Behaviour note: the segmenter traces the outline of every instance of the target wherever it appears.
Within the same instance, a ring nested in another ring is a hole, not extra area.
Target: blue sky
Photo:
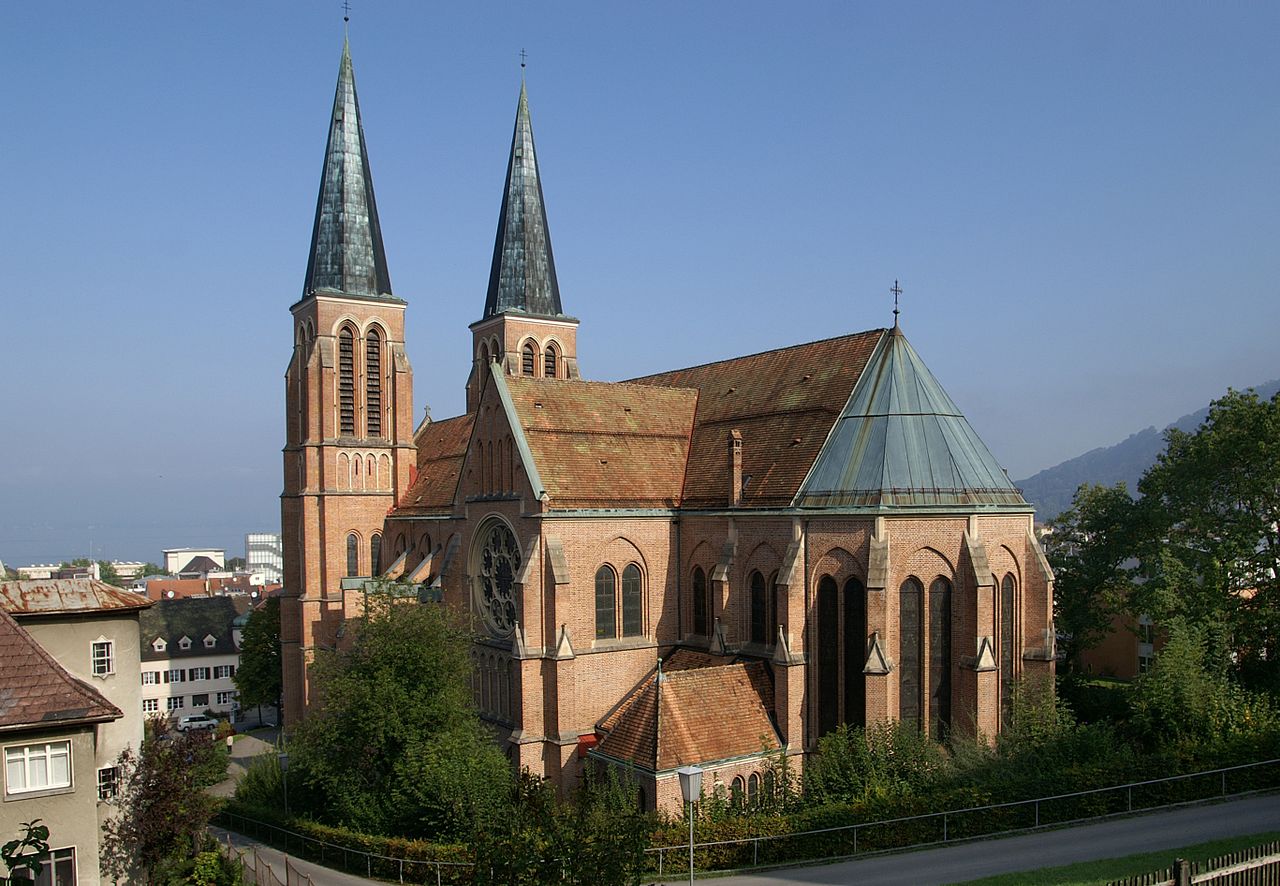
[[[918,351],[1015,479],[1192,410],[1227,390],[1279,377],[1280,185],[1280,3],[605,3],[437,4],[356,0],[351,21],[352,53],[393,286],[409,302],[407,340],[415,372],[415,410],[443,417],[462,411],[471,323],[482,309],[519,78],[518,51],[527,49],[531,107],[564,308],[581,319],[579,354],[584,376],[609,380],[890,324],[890,284],[903,281],[903,326]],[[245,531],[278,526],[284,371],[290,352],[289,306],[300,293],[343,30],[338,2],[208,3],[143,1],[132,5],[60,2],[13,4],[5,12],[6,123],[0,130],[4,169],[0,459],[0,559],[12,564],[83,555],[157,560],[162,547],[213,544],[240,553]]]

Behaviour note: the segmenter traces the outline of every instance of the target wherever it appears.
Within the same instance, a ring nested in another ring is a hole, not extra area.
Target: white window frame
[[[190,638],[184,635],[179,641],[179,645],[180,649],[185,650],[191,649],[192,642]]]
[[[157,713],[159,712],[159,699],[153,698],[144,698],[142,701],[142,711],[144,714]]]
[[[91,671],[94,677],[102,677],[113,675],[115,671],[114,641],[101,636],[91,644]]]
[[[201,707],[209,707],[209,693],[201,693],[193,694],[192,699],[192,710]],[[204,702],[202,703],[197,700],[202,697],[204,698]]]
[[[170,712],[184,709],[185,705],[185,696],[170,696],[166,701],[166,711]]]
[[[235,673],[235,665],[220,665],[214,667],[214,679],[230,679],[234,677]]]
[[[10,796],[71,789],[73,785],[73,773],[71,740],[65,739],[22,745],[12,745],[4,748],[5,794]],[[42,758],[44,762],[46,780],[44,784],[32,786],[32,761]],[[52,765],[55,758],[65,758],[66,781],[52,782]],[[23,786],[15,788],[11,776],[14,765],[21,766]]]
[[[161,671],[143,671],[141,675],[141,685],[161,685]]]
[[[97,769],[98,800],[106,802],[116,798],[119,794],[120,766],[110,766]]]
[[[186,678],[186,673],[185,669],[178,668],[174,668],[166,671],[164,675],[164,683],[178,683],[185,682]]]
[[[216,695],[216,702],[218,705],[235,704],[238,700],[238,691],[219,691]]]
[[[195,682],[206,681],[210,679],[211,669],[206,666],[202,667],[194,667],[189,669],[188,674],[188,682]]]
[[[207,635],[203,641],[205,649],[213,649],[216,645],[216,638],[211,635]]]
[[[155,652],[162,652],[166,650],[167,644],[163,638],[158,637],[153,641],[152,646]]]

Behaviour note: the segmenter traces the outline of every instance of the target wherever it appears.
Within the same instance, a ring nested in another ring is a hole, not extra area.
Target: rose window
[[[486,624],[492,633],[499,636],[507,635],[513,630],[517,619],[517,609],[514,590],[514,579],[521,563],[520,552],[513,534],[506,524],[498,522],[488,527],[482,535],[482,544],[478,572],[478,604]]]

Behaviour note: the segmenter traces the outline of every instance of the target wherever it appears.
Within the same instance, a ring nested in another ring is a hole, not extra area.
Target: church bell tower
[[[336,645],[344,619],[358,614],[355,594],[344,594],[342,579],[378,575],[385,568],[381,549],[383,520],[408,485],[416,456],[412,441],[412,372],[404,349],[404,301],[393,295],[383,245],[348,44],[344,41],[302,297],[292,306],[293,352],[286,375],[286,439],[281,503],[285,585],[281,595],[281,629],[285,724],[293,726],[304,716],[311,697],[309,666],[315,649]]]

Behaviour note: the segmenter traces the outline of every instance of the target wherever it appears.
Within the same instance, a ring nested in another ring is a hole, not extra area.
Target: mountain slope
[[[1092,450],[1082,455],[1041,471],[1030,477],[1016,482],[1026,500],[1036,506],[1038,520],[1048,520],[1070,507],[1076,489],[1083,483],[1110,485],[1123,481],[1133,493],[1141,476],[1164,449],[1163,431],[1157,431],[1154,426],[1133,434],[1118,444]],[[1169,426],[1192,433],[1208,416],[1207,406],[1199,411],[1182,416]],[[1255,387],[1260,398],[1269,399],[1280,390],[1280,379]]]

